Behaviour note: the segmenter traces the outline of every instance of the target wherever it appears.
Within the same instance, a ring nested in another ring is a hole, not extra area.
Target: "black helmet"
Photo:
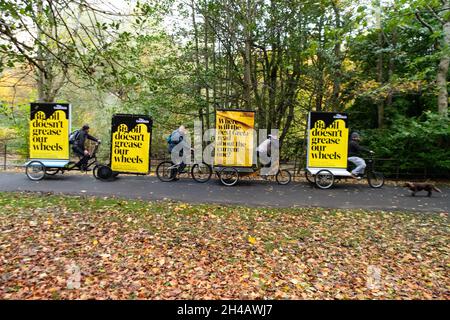
[[[86,130],[90,129],[89,125],[88,124],[84,124],[82,128],[82,130]]]

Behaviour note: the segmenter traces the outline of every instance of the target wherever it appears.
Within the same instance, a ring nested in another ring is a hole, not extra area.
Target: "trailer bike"
[[[80,161],[77,162],[68,160],[48,160],[50,159],[43,160],[35,159],[28,161],[25,165],[25,172],[28,178],[33,181],[38,181],[42,180],[47,177],[57,175],[58,173],[63,174],[70,171],[78,171],[85,172],[93,170],[92,171],[95,178],[99,179],[98,170],[102,165],[98,162],[97,155],[99,149],[100,143],[95,143],[94,147],[89,158],[86,166],[83,171],[80,165]]]

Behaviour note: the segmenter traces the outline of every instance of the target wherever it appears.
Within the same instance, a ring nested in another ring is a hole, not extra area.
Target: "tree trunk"
[[[244,29],[245,34],[244,53],[244,95],[245,105],[248,111],[251,109],[251,90],[252,86],[251,77],[251,48],[252,44],[251,33],[252,11],[251,4],[252,0],[247,0],[246,5],[246,19]]]
[[[213,105],[214,111],[216,110],[217,106],[217,75],[217,68],[216,49],[216,41],[215,36],[213,33],[212,40],[212,52],[213,76],[213,89],[212,87],[213,93]]]
[[[377,24],[378,26],[378,43],[379,55],[377,63],[377,79],[379,83],[380,89],[383,85],[383,64],[384,64],[382,51],[384,40],[383,38],[381,16],[381,1],[379,0],[378,3]],[[381,97],[379,97],[377,106],[378,120],[378,128],[384,127],[384,99]]]
[[[209,30],[208,26],[209,22],[208,20],[208,16],[207,13],[204,17],[205,20],[204,25],[204,49],[205,71],[206,75],[205,79],[206,79],[205,83],[206,97],[206,128],[209,129],[210,127],[210,95],[209,78],[210,80],[209,71],[209,61],[208,34]]]
[[[341,88],[342,66],[342,55],[341,50],[342,42],[340,38],[342,35],[338,34],[335,39],[334,54],[335,64],[333,73],[334,73],[333,87],[331,99],[331,106],[333,111],[340,111],[340,94]],[[332,6],[333,4],[333,8],[335,15],[335,25],[337,30],[340,30],[342,28],[340,8],[338,3],[333,1]]]
[[[397,30],[394,26],[394,28],[392,32],[392,46],[394,51],[390,53],[389,60],[388,77],[388,81],[390,85],[389,91],[386,104],[387,106],[391,106],[393,102],[394,90],[394,89],[391,83],[393,76],[395,72],[395,60],[397,44],[397,39],[398,33],[397,35]]]
[[[196,13],[195,4],[194,0],[191,0],[192,10],[192,20],[194,33],[195,53],[195,64],[196,70],[195,74],[196,80],[195,78],[194,88],[195,100],[198,102],[200,98],[201,92],[201,88],[199,83],[200,75],[200,59],[198,30],[196,19]],[[203,107],[204,106],[200,105],[199,110],[199,119],[202,123],[204,122],[203,115]]]
[[[448,116],[448,90],[447,77],[449,69],[450,59],[448,52],[450,48],[450,22],[448,17],[443,27],[444,33],[444,40],[443,53],[439,65],[437,77],[437,84],[439,92],[438,95],[438,110],[440,114],[444,116]],[[450,6],[450,0],[447,0],[447,6]]]
[[[36,26],[37,32],[37,39],[40,40],[36,42],[37,50],[37,63],[39,67],[36,71],[37,84],[38,100],[40,102],[50,102],[47,96],[46,83],[46,79],[44,59],[44,54],[43,49],[39,42],[42,42],[43,38],[43,34],[40,28]],[[37,17],[41,18],[43,14],[43,2],[44,1],[40,0],[36,2],[37,8],[37,13],[36,11]],[[40,22],[36,22],[36,24],[38,23]]]

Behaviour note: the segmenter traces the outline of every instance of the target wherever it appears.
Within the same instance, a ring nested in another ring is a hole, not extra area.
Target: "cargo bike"
[[[225,186],[234,186],[244,177],[252,176],[256,175],[260,175],[261,167],[255,167],[214,167],[214,169],[217,174],[219,178],[221,183]],[[289,184],[292,180],[292,176],[290,172],[286,169],[279,169],[275,174],[263,175],[262,177],[266,180],[272,181],[274,180],[280,185],[285,185]]]
[[[26,175],[30,180],[34,181],[38,181],[42,180],[47,177],[57,175],[58,173],[63,174],[67,172],[73,171],[77,171],[82,172],[92,171],[95,178],[100,179],[102,178],[98,175],[99,169],[105,166],[98,162],[97,155],[100,143],[96,143],[89,157],[88,162],[86,167],[83,171],[79,165],[79,160],[78,162],[67,160],[60,160],[38,159],[28,161],[25,165],[25,171]]]
[[[27,177],[33,181],[39,181],[49,176],[53,176],[59,173],[63,174],[70,171],[79,171],[83,172],[92,171],[94,177],[99,180],[104,181],[111,181],[120,174],[147,175],[150,171],[151,136],[152,124],[152,120],[149,116],[141,115],[117,114],[112,117],[111,146],[110,160],[108,164],[103,164],[99,162],[97,156],[100,144],[99,142],[95,143],[88,159],[87,164],[82,170],[80,167],[80,161],[76,162],[69,160],[69,150],[68,135],[70,124],[60,138],[61,144],[65,144],[65,152],[61,157],[66,159],[32,159],[25,164],[25,169]],[[49,157],[57,155],[56,153],[50,153]]]
[[[254,164],[253,159],[255,155],[254,147],[255,135],[255,112],[242,110],[230,109],[216,110],[216,134],[215,141],[216,145],[213,170],[218,177],[221,183],[225,186],[234,186],[244,177],[248,177],[261,174],[262,167]],[[276,180],[279,185],[286,185],[290,183],[292,179],[291,173],[285,169],[280,169],[278,164],[277,169],[263,176],[265,179]]]
[[[307,164],[305,170],[305,176],[307,181],[321,189],[328,189],[334,186],[336,182],[350,178],[354,179],[351,172],[353,164],[351,164],[347,161],[348,155],[348,145],[350,133],[348,126],[348,117],[346,113],[323,112],[310,112],[308,116],[307,153]],[[367,179],[369,185],[373,188],[381,188],[384,184],[384,177],[382,173],[375,171],[375,160],[371,152],[371,156],[365,160],[367,166],[363,175],[357,177],[358,180]]]
[[[349,163],[347,169],[325,168],[307,168],[305,171],[305,176],[308,182],[316,186],[321,189],[328,189],[332,187],[337,183],[343,180],[350,179],[354,179],[351,173],[352,168],[354,165]],[[384,186],[385,179],[383,173],[375,171],[374,167],[375,165],[375,159],[372,157],[365,159],[367,166],[364,174],[359,176],[359,180],[367,179],[368,185],[373,188],[380,188]]]
[[[29,129],[30,160],[24,164],[26,176],[33,181],[39,181],[49,176],[53,176],[59,173],[63,174],[69,171],[82,171],[79,160],[78,162],[70,161],[70,147],[69,138],[71,127],[71,114],[72,108],[70,104],[66,103],[30,103],[30,110]],[[99,145],[97,142],[94,147],[88,160],[87,166],[83,169],[92,170],[95,177],[99,164],[97,157]]]

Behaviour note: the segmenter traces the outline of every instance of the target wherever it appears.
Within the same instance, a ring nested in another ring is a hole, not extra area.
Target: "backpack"
[[[69,144],[71,145],[75,144],[75,143],[78,139],[80,132],[80,130],[77,130],[73,132],[69,135]]]
[[[170,134],[166,139],[166,140],[168,144],[172,144],[172,134]]]

